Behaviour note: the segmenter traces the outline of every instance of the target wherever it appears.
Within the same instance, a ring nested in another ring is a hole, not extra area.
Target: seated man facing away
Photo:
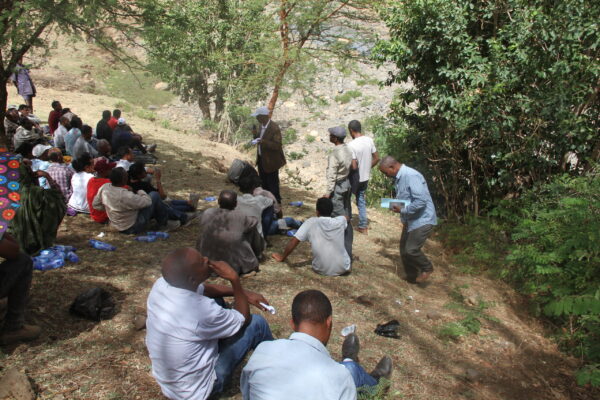
[[[90,215],[93,220],[100,223],[104,223],[108,222],[108,216],[105,210],[98,210],[93,207],[93,201],[100,188],[105,184],[110,183],[110,179],[108,179],[111,172],[116,166],[116,162],[111,162],[104,158],[95,159],[94,165],[95,177],[93,177],[88,181],[87,190],[87,200],[90,211]]]
[[[253,192],[256,187],[252,176],[247,176],[239,179],[239,186],[242,196],[238,197],[236,210],[238,210],[248,216],[257,218],[260,222],[257,226],[259,232],[264,238],[263,229],[269,227],[274,215],[274,209],[273,205],[274,201],[270,198],[260,195],[253,195]],[[263,221],[263,217],[266,217],[267,221]]]
[[[91,126],[87,125],[83,125],[81,131],[81,135],[75,142],[72,155],[73,159],[77,159],[81,157],[85,153],[90,154],[92,158],[98,157],[98,151],[93,147],[92,142],[92,135],[93,131]]]
[[[133,152],[131,148],[127,146],[122,146],[117,149],[117,167],[122,167],[125,171],[129,171],[130,166],[133,164],[134,156]]]
[[[156,187],[147,179],[148,175],[144,162],[137,161],[131,165],[128,172],[129,176],[129,185],[134,191],[143,190],[147,193],[158,192],[161,198],[168,205],[169,219],[179,220],[183,226],[196,217],[195,213],[200,196],[199,194],[190,194],[189,200],[172,200],[166,201],[168,196],[162,184],[162,172],[158,167],[152,170]]]
[[[53,148],[48,151],[48,158],[51,165],[47,168],[46,172],[56,183],[60,189],[66,202],[68,202],[71,196],[72,192],[71,180],[75,172],[71,167],[65,164],[62,151],[58,148]]]
[[[392,371],[392,361],[387,355],[381,359],[372,373],[368,374],[358,363],[359,344],[357,336],[352,334],[347,337],[342,346],[343,363],[338,363],[332,359],[326,348],[332,330],[332,306],[326,295],[318,290],[308,290],[297,294],[292,303],[292,327],[295,332],[287,339],[281,339],[260,344],[253,353],[242,372],[240,389],[244,400],[272,400],[276,399],[297,400],[311,399],[328,400],[357,399],[357,388],[368,388],[377,385],[380,378],[388,379]]]
[[[153,286],[147,300],[146,344],[152,364],[153,375],[159,384],[164,395],[173,400],[204,400],[214,393],[220,393],[235,369],[248,352],[264,341],[273,339],[268,323],[262,316],[250,314],[249,303],[264,311],[260,303],[269,303],[261,294],[243,290],[239,276],[227,263],[220,261],[210,261],[192,248],[180,248],[167,255],[162,264],[162,275]],[[232,287],[205,283],[212,272],[231,283]],[[223,296],[234,296],[233,310],[221,306]]]
[[[142,136],[133,132],[131,128],[126,122],[124,118],[119,118],[116,127],[113,132],[112,139],[112,145],[113,149],[118,149],[122,146],[126,146],[137,149],[144,154],[148,151],[152,153],[156,148],[156,144],[151,145],[146,148],[142,143]]]
[[[342,275],[351,271],[351,262],[344,245],[344,232],[348,223],[345,216],[331,217],[333,206],[332,200],[328,198],[319,198],[316,205],[317,217],[310,218],[302,224],[294,236],[290,240],[284,251],[283,255],[274,252],[272,257],[279,262],[283,262],[293,251],[301,241],[310,241],[313,255],[312,267],[314,271],[322,275],[335,276]]]
[[[226,261],[238,274],[246,274],[258,269],[259,262],[264,246],[264,241],[258,232],[257,227],[260,223],[257,218],[247,216],[235,209],[237,204],[237,194],[230,190],[225,190],[220,193],[218,201],[220,208],[211,208],[204,211],[200,220],[201,230],[196,247],[200,252],[211,259]]]
[[[173,230],[180,226],[179,221],[169,221],[167,207],[161,200],[159,194],[155,192],[148,194],[141,189],[135,193],[126,187],[128,180],[128,174],[123,168],[117,167],[110,172],[110,183],[104,184],[99,190],[92,203],[92,207],[97,210],[106,210],[111,225],[120,232],[126,234],[139,234],[146,231],[151,220],[155,219],[159,230]]]
[[[42,330],[37,326],[24,324],[24,314],[32,279],[33,263],[31,258],[20,251],[20,246],[14,238],[7,233],[0,233],[0,257],[5,260],[0,265],[0,298],[8,297],[8,307],[6,315],[4,319],[4,325],[0,335],[0,344],[5,345],[21,341],[35,340],[40,334]]]

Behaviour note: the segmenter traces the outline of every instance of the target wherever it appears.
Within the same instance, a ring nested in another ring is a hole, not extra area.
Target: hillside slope
[[[310,245],[302,244],[286,264],[266,261],[257,275],[242,280],[246,288],[262,292],[279,311],[276,315],[265,314],[275,335],[280,338],[289,336],[290,302],[297,292],[310,288],[321,289],[332,299],[334,310],[333,334],[328,347],[333,357],[339,359],[342,340],[340,329],[356,323],[362,346],[361,361],[369,371],[383,355],[391,355],[395,366],[389,398],[422,399],[599,399],[600,392],[576,386],[572,376],[579,362],[561,353],[552,341],[544,336],[543,327],[527,314],[523,301],[513,290],[500,282],[483,277],[463,274],[447,262],[440,244],[433,239],[426,244],[426,251],[433,261],[436,271],[428,287],[411,286],[403,280],[398,247],[401,224],[393,214],[370,209],[371,229],[368,236],[355,234],[355,261],[352,275],[334,278],[317,275],[310,269]],[[134,319],[144,313],[145,300],[152,284],[160,274],[160,260],[173,248],[195,245],[198,226],[192,225],[174,232],[169,240],[147,244],[114,233],[80,215],[65,218],[57,242],[76,246],[82,262],[47,272],[35,271],[28,319],[42,326],[45,334],[36,342],[3,349],[6,355],[0,359],[1,367],[14,366],[25,371],[35,383],[41,399],[160,399],[161,394],[151,375],[150,364],[144,344],[144,331],[135,330]],[[130,124],[150,142],[156,142],[166,188],[172,198],[184,198],[191,191],[207,196],[233,186],[225,181],[224,169],[235,157],[246,157],[229,146],[208,141],[200,134],[168,129],[130,112],[124,115]],[[123,101],[115,97],[55,89],[39,84],[35,112],[43,119],[50,110],[50,101],[57,99],[80,115],[85,122],[95,125],[103,109],[111,109]],[[78,293],[91,286],[101,286],[114,293],[120,312],[111,320],[94,323],[71,317],[68,312],[69,305]],[[474,314],[479,308],[480,334],[464,336],[455,341],[442,339],[439,334],[441,328],[464,317],[459,310]],[[284,214],[300,218],[313,216],[313,205],[319,193],[299,190],[284,185],[282,192],[285,201],[302,200],[306,205],[301,208],[285,207]],[[383,338],[372,333],[376,325],[393,319],[401,321],[401,339]],[[86,241],[105,231],[104,240],[119,247],[116,252],[100,252],[87,246]],[[281,250],[287,241],[285,236],[275,238],[270,252]],[[241,398],[234,384],[226,398]],[[9,103],[20,103],[19,99],[11,88]],[[202,208],[216,205],[204,202]]]

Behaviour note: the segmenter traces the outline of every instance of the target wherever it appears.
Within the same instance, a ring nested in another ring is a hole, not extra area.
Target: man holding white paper
[[[399,162],[390,156],[385,156],[381,162],[379,168],[382,173],[391,178],[395,178],[396,198],[401,201],[401,205],[391,202],[391,209],[400,214],[403,225],[403,230],[400,242],[400,251],[408,282],[419,283],[426,281],[434,270],[431,262],[422,251],[422,247],[437,223],[436,211],[424,177],[421,173]]]

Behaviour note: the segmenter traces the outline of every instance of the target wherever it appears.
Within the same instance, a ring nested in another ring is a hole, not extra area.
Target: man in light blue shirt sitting
[[[437,223],[436,211],[424,177],[421,173],[399,162],[390,156],[386,156],[381,162],[379,168],[382,173],[391,178],[395,179],[396,198],[405,202],[405,206],[393,206],[392,211],[400,213],[403,229],[400,244],[400,251],[407,279],[411,283],[420,283],[426,281],[434,270],[431,262],[422,251],[423,245],[432,232],[434,227]]]
[[[347,337],[342,347],[343,362],[339,363],[333,360],[325,347],[331,335],[332,323],[332,306],[326,295],[317,290],[308,290],[297,294],[292,303],[292,326],[295,332],[287,339],[261,343],[256,349],[241,374],[241,389],[244,400],[302,400],[309,399],[334,400],[357,399],[357,388],[368,388],[377,385],[380,378],[389,378],[392,371],[392,361],[387,355],[381,359],[370,375],[358,364],[359,345],[357,336],[352,334]]]

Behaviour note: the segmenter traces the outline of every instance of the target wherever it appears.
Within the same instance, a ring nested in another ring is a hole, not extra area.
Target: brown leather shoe
[[[427,281],[432,273],[433,272],[424,272],[417,276],[415,280],[417,283],[421,283]]]
[[[368,235],[368,228],[357,228],[357,231],[363,234]]]
[[[0,336],[0,344],[5,345],[11,344],[22,341],[29,341],[37,339],[41,333],[41,329],[39,326],[31,325],[23,325],[20,329],[9,331],[2,332]]]

